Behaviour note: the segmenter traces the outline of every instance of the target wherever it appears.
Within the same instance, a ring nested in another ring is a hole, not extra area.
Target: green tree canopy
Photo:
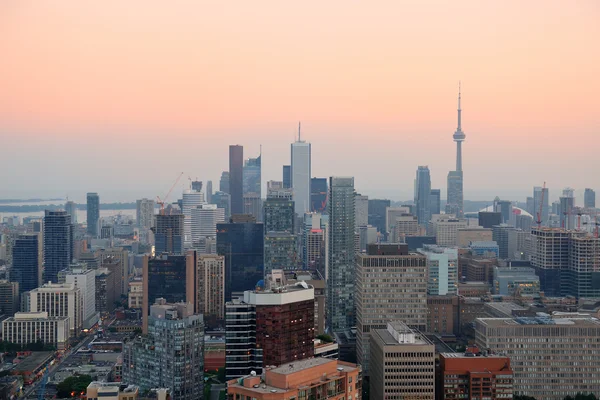
[[[69,398],[78,397],[82,392],[85,394],[87,388],[92,381],[92,377],[89,375],[78,375],[69,377],[62,382],[57,385],[57,398]]]

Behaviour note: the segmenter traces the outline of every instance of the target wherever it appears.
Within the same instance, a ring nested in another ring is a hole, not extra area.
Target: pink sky
[[[3,165],[19,165],[19,174],[2,175],[2,197],[69,194],[82,200],[86,191],[98,191],[108,201],[162,194],[179,171],[204,180],[216,180],[227,165],[228,144],[244,144],[246,156],[255,156],[261,143],[264,156],[263,181],[281,178],[281,165],[289,162],[289,146],[299,119],[303,121],[304,137],[313,143],[313,176],[355,175],[357,189],[372,196],[411,199],[416,166],[430,165],[434,187],[445,189],[445,177],[454,164],[452,134],[456,127],[456,95],[458,79],[463,81],[463,107],[465,190],[467,199],[488,199],[497,195],[522,200],[533,186],[547,181],[554,198],[564,186],[600,188],[600,99],[600,3],[596,1],[469,1],[291,2],[271,1],[249,2],[111,0],[98,2],[34,0],[5,0],[0,3],[0,132]]]

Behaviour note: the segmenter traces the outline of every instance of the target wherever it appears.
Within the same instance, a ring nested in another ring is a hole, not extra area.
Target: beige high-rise
[[[198,271],[197,275],[198,281],[198,305],[197,307],[198,313],[203,313],[206,320],[210,321],[212,317],[218,321],[223,321],[225,317],[225,297],[224,293],[225,279],[225,260],[224,256],[209,254],[202,254],[198,256]]]
[[[356,265],[356,293],[357,337],[356,342],[358,363],[362,365],[364,371],[368,374],[369,366],[369,346],[370,332],[375,329],[385,329],[388,323],[392,321],[401,321],[412,327],[422,330],[426,330],[428,309],[427,304],[427,260],[425,256],[415,253],[409,253],[407,244],[368,245],[367,253],[358,254]]]

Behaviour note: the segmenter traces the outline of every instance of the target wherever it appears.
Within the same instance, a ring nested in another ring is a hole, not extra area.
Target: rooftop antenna
[[[302,141],[301,140],[301,123],[299,120],[298,129],[298,142]]]

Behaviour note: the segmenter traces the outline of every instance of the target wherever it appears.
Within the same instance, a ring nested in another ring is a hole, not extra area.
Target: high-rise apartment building
[[[18,283],[18,287],[19,293],[32,290],[38,287],[42,284],[43,256],[43,252],[40,234],[27,234],[23,235],[19,235],[15,241],[12,251],[13,264],[10,273],[11,280]]]
[[[579,236],[573,235],[569,241],[569,257],[568,268],[561,270],[561,294],[564,296],[569,295],[578,298],[596,298],[600,297],[600,238],[592,236]]]
[[[340,332],[354,326],[355,322],[354,294],[355,290],[355,239],[354,235],[355,219],[355,206],[354,177],[330,177],[328,202],[329,222],[327,230],[326,264],[327,274],[327,313],[330,332]]]
[[[57,282],[57,276],[58,272],[68,267],[72,261],[73,239],[73,233],[70,215],[63,211],[52,211],[46,210],[44,221],[44,281]]]
[[[590,188],[586,188],[584,194],[584,207],[587,208],[595,208],[596,206],[596,195],[594,190]]]
[[[143,329],[147,333],[148,323],[149,307],[159,298],[165,299],[167,303],[191,303],[195,311],[198,306],[198,270],[197,257],[195,251],[189,251],[184,255],[161,255],[151,258],[144,256],[142,268],[143,296],[143,305],[142,309]]]
[[[47,312],[49,317],[69,317],[69,326],[72,336],[78,335],[83,327],[83,300],[80,289],[73,284],[69,283],[60,284],[54,283],[48,283],[29,292],[29,312]]]
[[[297,215],[301,216],[310,211],[311,205],[311,144],[305,141],[301,140],[300,131],[300,126],[297,141],[291,144],[291,167],[290,171],[291,179],[291,186],[293,189],[293,199],[295,203],[295,211]]]
[[[368,225],[368,196],[361,195],[357,193],[355,196],[355,229],[357,232],[359,227],[366,226]]]
[[[565,318],[560,315],[552,316],[542,315],[535,317],[505,318],[480,318],[475,320],[475,336],[478,347],[483,350],[508,357],[514,374],[513,385],[515,395],[530,396],[538,399],[561,400],[567,396],[579,393],[600,393],[600,343],[597,339],[600,335],[600,322],[594,318]]]
[[[430,202],[431,186],[430,169],[426,166],[419,166],[416,174],[415,189],[415,194],[416,214],[420,225],[426,225],[429,221],[431,217]]]
[[[372,244],[366,247],[368,252],[356,255],[356,322],[357,333],[356,342],[357,360],[362,366],[365,372],[369,372],[369,347],[371,332],[375,329],[384,329],[388,322],[395,320],[403,321],[407,324],[422,330],[426,329],[427,311],[427,265],[426,258],[422,255],[408,252],[408,246],[404,244]]]
[[[207,323],[217,325],[218,322],[224,321],[225,315],[225,260],[224,256],[209,254],[200,254],[197,259],[198,265],[198,271],[197,275],[198,281],[198,304],[199,302],[198,313],[204,314],[204,318]]]
[[[136,223],[139,228],[147,230],[153,226],[155,204],[154,200],[144,198],[136,201]]]
[[[251,193],[255,193],[260,199],[262,194],[261,187],[262,189],[261,180],[261,154],[257,158],[250,158],[244,161],[243,172],[243,194]]]
[[[471,346],[463,353],[442,353],[438,356],[440,361],[437,374],[436,400],[456,400],[468,398],[473,399],[485,399],[494,400],[509,399],[513,397],[513,372],[510,365],[510,359],[506,356],[490,354],[480,351],[476,346]]]
[[[217,224],[217,254],[221,255],[225,257],[225,299],[229,301],[232,297],[232,292],[241,292],[254,289],[259,280],[263,279],[264,275],[263,263],[264,245],[264,235],[263,224],[250,221],[246,221],[234,222],[238,219],[233,219],[228,223]]]
[[[293,201],[288,199],[275,197],[268,197],[263,204],[263,218],[265,233],[272,232],[283,232],[294,233],[295,218],[294,203]]]
[[[183,303],[169,304],[163,299],[159,299],[150,309],[147,335],[137,337],[132,341],[125,343],[123,351],[123,383],[138,385],[141,391],[147,391],[156,388],[168,388],[172,400],[194,400],[203,398],[204,376],[204,327],[203,316],[195,313],[191,303]]]
[[[231,214],[239,214],[243,213],[243,146],[237,145],[231,145],[229,148],[229,193],[231,197]]]
[[[327,199],[327,178],[320,178],[313,177],[311,180],[311,212],[326,213]]]
[[[87,193],[87,233],[93,237],[98,236],[99,232],[99,228],[98,224],[100,216],[100,204],[99,195],[96,193]]]
[[[273,269],[292,270],[298,270],[300,265],[300,260],[298,256],[298,249],[297,236],[293,234],[285,232],[274,232],[272,231],[265,234],[264,241],[264,274],[269,274]]]
[[[77,215],[77,204],[72,201],[67,201],[65,204],[65,210],[67,214],[71,215],[71,223],[73,224],[77,224],[78,220]]]
[[[173,254],[183,254],[184,250],[184,220],[185,218],[183,214],[176,214],[166,215],[160,214],[156,216],[156,226],[154,227],[155,241],[155,253],[158,254],[166,253]]]
[[[226,303],[226,330],[228,334],[226,338],[226,370],[227,380],[249,375],[253,371],[259,376],[262,372],[263,367],[280,365],[313,357],[314,353],[314,288],[303,282],[292,285],[282,286],[258,291],[245,291],[243,296]]]
[[[410,328],[403,321],[388,322],[386,329],[373,329],[371,336],[370,349],[370,396],[375,399],[400,399],[415,398],[429,400],[435,399],[435,347],[433,343],[418,331]]]
[[[458,253],[456,248],[446,248],[435,245],[426,245],[418,251],[427,258],[427,294],[432,296],[449,295],[456,295],[458,291]]]

